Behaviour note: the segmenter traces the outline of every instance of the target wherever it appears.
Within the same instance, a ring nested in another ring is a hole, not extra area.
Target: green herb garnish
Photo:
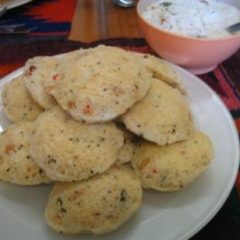
[[[167,8],[168,7],[173,4],[170,2],[163,2],[159,5],[163,5],[162,6]]]

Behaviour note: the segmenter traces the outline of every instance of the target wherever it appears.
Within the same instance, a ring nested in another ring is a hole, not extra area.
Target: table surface
[[[118,37],[126,37],[130,38],[141,37],[143,36],[138,26],[136,8],[123,8],[113,4],[112,0],[78,0],[76,6],[72,23],[71,31],[69,37],[70,40],[76,40],[85,42],[89,42],[101,39],[113,38]]]

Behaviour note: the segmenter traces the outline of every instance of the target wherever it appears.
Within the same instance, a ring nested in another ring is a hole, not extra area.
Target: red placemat
[[[124,38],[99,41],[91,43],[85,43],[69,41],[61,37],[46,37],[40,39],[32,38],[23,39],[21,42],[8,44],[0,46],[0,77],[1,77],[22,66],[31,57],[42,55],[53,55],[62,53],[81,48],[93,47],[99,44],[103,44],[117,46],[134,51],[148,53],[152,53],[152,51],[143,39],[128,39]],[[240,134],[240,51],[219,66],[214,71],[206,74],[198,76],[213,89],[214,89],[226,105],[234,119],[239,132]],[[240,239],[240,175],[239,173],[235,184],[230,195],[222,208],[209,224],[193,237],[194,240],[204,239],[219,240],[223,239],[238,240]]]

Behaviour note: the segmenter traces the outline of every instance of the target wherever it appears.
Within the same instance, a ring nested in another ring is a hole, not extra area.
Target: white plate
[[[22,5],[32,1],[33,0],[9,0],[3,3],[0,3],[0,10],[2,10],[5,6],[7,9],[11,9]]]
[[[210,167],[194,184],[180,192],[174,193],[162,193],[147,191],[144,194],[144,202],[142,208],[128,222],[115,232],[105,235],[96,237],[85,234],[81,239],[100,239],[111,240],[115,239],[142,240],[162,239],[167,240],[186,239],[192,236],[210,221],[221,207],[230,193],[237,173],[239,160],[239,148],[238,135],[234,124],[229,112],[215,93],[199,79],[186,71],[175,66],[177,70],[183,77],[186,87],[190,93],[189,100],[196,122],[200,129],[207,133],[210,137],[213,143],[215,151],[215,157]],[[8,184],[0,183],[0,239],[7,240],[19,239],[20,240],[30,239],[39,240],[59,240],[80,239],[79,236],[75,237],[64,236],[56,233],[49,229],[44,221],[43,214],[44,209],[51,186],[29,187],[20,187]],[[0,81],[0,93],[4,84],[22,73],[22,69],[19,69],[6,77]],[[8,123],[2,111],[2,105],[0,101],[0,127],[5,128]]]

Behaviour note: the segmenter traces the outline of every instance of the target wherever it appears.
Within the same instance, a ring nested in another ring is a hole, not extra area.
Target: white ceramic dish
[[[9,0],[4,3],[0,4],[0,10],[2,10],[5,6],[7,9],[11,9],[22,5],[32,1],[33,0]]]
[[[124,225],[116,231],[112,233],[100,236],[82,235],[84,236],[66,236],[58,234],[49,229],[44,221],[43,213],[51,186],[27,187],[21,187],[3,183],[0,183],[0,239],[9,240],[17,239],[20,240],[32,239],[37,240],[68,240],[72,239],[105,240],[119,239],[138,240],[162,240],[180,240],[190,238],[210,221],[222,206],[231,191],[238,170],[239,158],[239,148],[238,135],[231,117],[227,109],[215,93],[199,79],[181,68],[174,66],[183,77],[185,85],[189,93],[189,101],[198,127],[209,135],[213,143],[215,151],[215,157],[209,169],[195,182],[191,186],[180,192],[174,193],[162,193],[147,191],[144,194],[144,202],[142,207],[139,212]],[[7,76],[0,81],[0,93],[4,84],[22,73],[23,69],[20,69]],[[0,101],[0,128],[4,129],[9,123],[2,111],[2,104]]]

